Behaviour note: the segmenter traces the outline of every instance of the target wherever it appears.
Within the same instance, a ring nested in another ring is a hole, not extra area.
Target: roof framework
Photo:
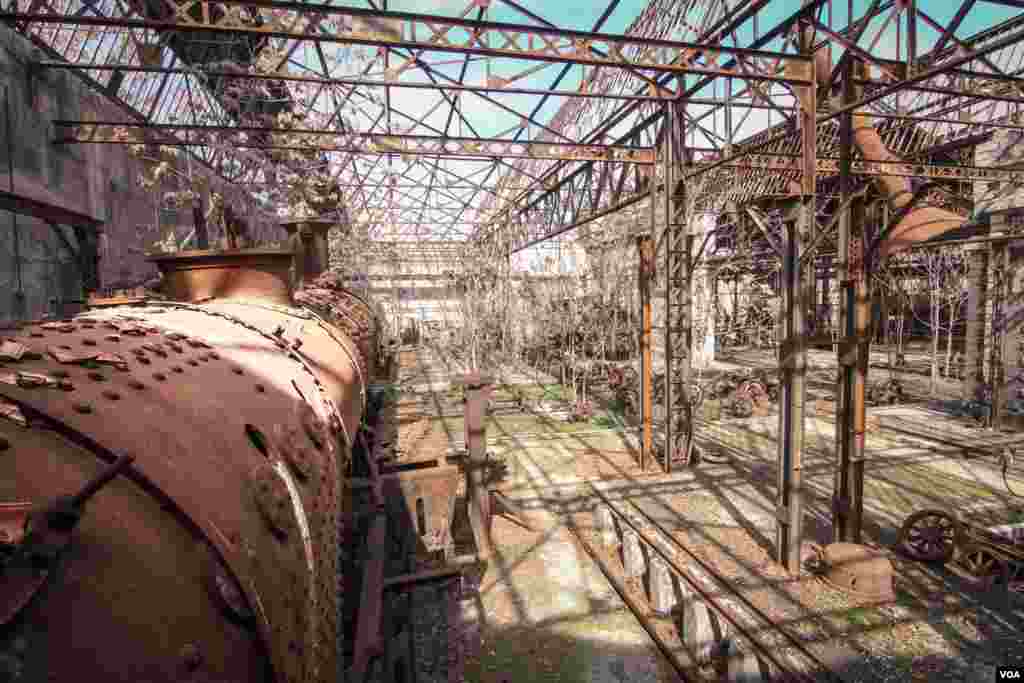
[[[451,1],[446,16],[397,11],[384,0],[314,3],[244,0],[216,3],[193,0],[12,0],[0,14],[43,49],[42,69],[70,69],[124,108],[124,119],[102,122],[61,121],[57,139],[66,143],[122,143],[134,141],[125,129],[143,129],[162,144],[187,147],[204,162],[261,197],[272,190],[282,151],[304,151],[303,164],[329,170],[352,219],[370,225],[370,234],[389,240],[493,240],[514,253],[645,199],[661,140],[664,102],[683,98],[689,180],[702,191],[706,210],[776,191],[798,175],[799,147],[792,87],[804,84],[786,69],[809,59],[797,50],[796,25],[813,26],[815,43],[830,42],[836,84],[845,58],[856,57],[870,66],[862,96],[846,109],[868,109],[885,127],[885,138],[908,162],[885,172],[924,177],[1020,183],[1022,171],[920,163],[917,150],[1007,128],[1018,136],[1024,125],[1018,114],[1024,91],[1024,4],[1017,0],[811,0],[798,10],[787,0],[651,0],[641,7],[613,0],[589,24],[576,26],[555,19],[551,3],[501,0]],[[818,177],[838,174],[838,161],[829,150],[840,108],[820,109],[818,117]],[[880,161],[858,158],[853,169],[863,176],[880,172]]]

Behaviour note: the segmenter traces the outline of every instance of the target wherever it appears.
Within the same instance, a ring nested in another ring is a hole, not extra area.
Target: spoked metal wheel
[[[953,555],[961,535],[960,523],[948,513],[938,510],[922,510],[908,517],[901,528],[899,544],[910,557],[918,561],[935,562],[947,562]]]
[[[753,401],[743,395],[734,399],[732,403],[732,414],[738,418],[748,418],[752,416],[754,407]]]
[[[971,576],[986,585],[1008,585],[1010,580],[1010,568],[1007,562],[990,548],[982,544],[969,543],[961,547],[957,553],[957,565],[961,567]]]
[[[703,402],[704,397],[703,387],[693,384],[688,387],[689,400],[691,407],[696,408]]]

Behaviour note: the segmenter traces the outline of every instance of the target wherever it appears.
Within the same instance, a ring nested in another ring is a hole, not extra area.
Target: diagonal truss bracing
[[[784,0],[651,0],[630,23],[616,0],[585,25],[561,26],[547,9],[531,10],[512,0],[465,1],[465,9],[443,16],[328,4],[268,1],[19,0],[6,4],[0,16],[45,49],[39,68],[71,70],[126,109],[131,125],[163,124],[158,142],[188,146],[192,153],[265,199],[284,157],[295,172],[321,167],[336,182],[351,217],[375,225],[404,226],[393,234],[449,239],[500,237],[505,249],[521,250],[636,203],[665,181],[650,165],[650,151],[664,140],[662,102],[681,99],[689,178],[703,189],[694,206],[707,211],[760,194],[786,194],[801,177],[794,90],[806,83],[785,68],[810,61],[798,49],[797,24],[808,27],[813,45],[830,44],[834,84],[845,60],[855,57],[869,66],[856,107],[872,112],[884,140],[903,160],[853,159],[854,175],[903,175],[944,181],[1021,183],[1018,171],[929,162],[928,151],[1000,129],[1015,132],[1023,127],[1015,116],[1022,94],[1024,7],[1008,0],[965,0],[938,4],[887,0],[812,0],[799,9]],[[819,97],[816,175],[822,184],[839,173],[830,93]],[[208,146],[203,126],[235,129]],[[260,109],[259,115],[241,114],[240,102]]]

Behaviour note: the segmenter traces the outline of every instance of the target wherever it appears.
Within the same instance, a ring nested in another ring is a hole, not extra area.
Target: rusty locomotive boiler
[[[155,258],[163,273],[163,298],[96,306],[71,319],[25,325],[0,337],[0,680],[194,681],[203,683],[333,681],[339,678],[339,523],[342,483],[376,361],[378,325],[371,307],[326,276],[292,288],[290,251],[253,249],[230,252],[185,252]],[[311,277],[308,261],[296,264],[300,282]]]

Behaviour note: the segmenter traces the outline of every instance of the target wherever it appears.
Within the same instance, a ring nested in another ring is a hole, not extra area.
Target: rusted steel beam
[[[596,150],[613,155],[643,152],[651,156],[653,147],[637,145],[590,144],[567,141],[557,141],[537,143],[508,138],[405,134],[388,134],[368,133],[317,128],[293,128],[238,125],[234,126],[199,124],[129,123],[113,121],[93,121],[60,119],[52,121],[56,128],[72,128],[81,134],[98,133],[103,129],[141,129],[202,134],[279,133],[303,137],[330,137],[355,143],[364,141],[384,146],[395,146],[442,142],[447,146],[497,145],[526,150],[538,147],[589,151]]]
[[[848,345],[840,344],[837,348],[840,376],[837,393],[836,450],[838,457],[832,504],[834,541],[859,543],[863,513],[863,480],[863,453],[865,425],[865,400],[868,351],[866,347],[868,286],[864,257],[864,243],[866,216],[863,196],[854,196],[852,181],[853,123],[851,111],[840,118],[840,182],[841,204],[845,207],[839,218],[839,238],[837,272],[840,290],[839,303],[839,326],[845,339],[856,339],[856,354],[847,354]],[[854,100],[857,94],[855,75],[863,69],[863,63],[850,59],[844,66],[842,77],[842,97],[844,103]]]
[[[485,476],[486,460],[486,415],[487,403],[491,393],[493,379],[478,373],[469,373],[462,378],[460,383],[465,389],[465,398],[464,437],[467,450],[466,471],[468,514],[479,556],[485,559],[490,557],[493,551],[490,533],[490,496],[486,486]]]
[[[642,431],[640,463],[641,469],[645,470],[652,451],[653,439],[653,409],[652,394],[653,372],[652,335],[651,280],[654,276],[654,242],[652,236],[641,236],[637,240],[640,265],[638,278],[641,312],[640,346],[641,350],[641,393]],[[653,201],[650,214],[652,225],[654,220]]]
[[[438,570],[428,570],[395,576],[384,579],[383,586],[384,590],[403,590],[410,589],[419,584],[445,580],[461,575],[463,569],[458,567],[446,567]]]
[[[381,623],[383,612],[384,564],[387,553],[387,516],[382,512],[378,512],[372,519],[366,547],[368,558],[364,566],[357,622],[355,647],[349,679],[350,683],[361,683],[365,680],[371,659],[383,653],[383,643],[381,631]]]
[[[109,63],[81,65],[72,62],[45,60],[38,63],[38,67],[52,69],[79,69],[86,68],[90,71],[112,71],[124,73],[143,73],[193,75],[197,73],[210,78],[283,81],[330,86],[346,86],[354,88],[382,87],[458,92],[468,92],[558,96],[618,100],[645,101],[657,101],[674,97],[674,92],[659,88],[656,94],[644,93],[633,94],[621,93],[604,93],[596,91],[582,91],[578,89],[551,89],[515,87],[505,80],[492,77],[485,85],[470,85],[455,83],[432,83],[402,82],[386,76],[384,80],[365,78],[333,78],[300,74],[260,73],[236,73],[204,69],[200,71],[191,68],[173,67],[154,67],[125,63]],[[706,98],[693,98],[691,102],[699,104],[716,104],[717,100]],[[768,108],[763,105],[741,101],[734,106],[754,108]]]
[[[319,15],[333,17],[340,27],[348,16],[349,31],[328,32],[313,26],[303,30],[288,26],[259,25],[235,20],[192,16],[188,11],[180,11],[168,19],[137,18],[72,15],[49,11],[0,13],[1,20],[75,26],[114,27],[194,33],[243,34],[331,43],[369,45],[429,52],[434,51],[555,63],[566,63],[608,68],[640,69],[662,73],[732,76],[743,80],[794,83],[794,79],[778,73],[762,72],[736,65],[730,67],[716,66],[723,56],[734,56],[752,60],[805,62],[807,57],[791,53],[716,45],[713,49],[700,44],[615,34],[599,33],[399,12],[387,12],[320,5],[314,11]],[[311,8],[304,3],[263,0],[236,0],[230,4],[253,7],[266,7],[281,12],[309,13]],[[413,64],[419,57],[415,54],[405,61]],[[402,69],[403,63],[391,68]]]
[[[799,198],[790,213],[784,217],[783,266],[781,276],[779,359],[782,390],[779,405],[779,428],[778,455],[779,465],[776,522],[776,559],[793,575],[799,574],[801,567],[803,497],[801,477],[804,428],[805,376],[806,369],[805,304],[807,273],[814,270],[801,268],[801,247],[808,242],[811,230],[815,223],[815,165],[817,141],[815,114],[817,107],[815,87],[802,87],[794,89],[800,108],[800,130],[803,156]],[[813,54],[809,31],[801,24],[800,45],[804,54]],[[813,61],[807,65],[791,65],[789,69],[800,69],[800,75],[814,81],[815,65]]]
[[[644,152],[629,152],[621,156],[610,158],[590,150],[572,151],[561,151],[544,144],[527,144],[519,143],[504,149],[487,149],[484,144],[476,143],[456,146],[453,150],[442,137],[411,147],[398,146],[394,147],[372,142],[362,146],[353,145],[343,146],[328,144],[285,145],[260,143],[256,141],[231,143],[232,149],[239,149],[335,152],[374,156],[420,156],[455,159],[488,159],[531,158],[576,161],[601,161],[607,163],[651,165],[652,161],[644,157]],[[136,144],[137,141],[73,139],[58,139],[53,144],[111,144],[115,145]],[[167,147],[205,147],[220,144],[212,140],[163,141],[158,144]]]

